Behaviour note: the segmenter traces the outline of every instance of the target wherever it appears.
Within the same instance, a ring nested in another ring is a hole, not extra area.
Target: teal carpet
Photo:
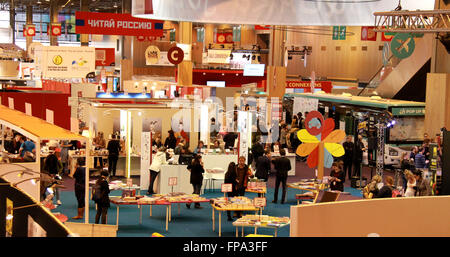
[[[212,209],[210,203],[201,203],[203,209],[196,209],[191,206],[191,209],[187,209],[185,205],[180,205],[180,213],[178,213],[178,204],[172,204],[172,219],[169,223],[168,231],[165,230],[166,209],[165,206],[153,206],[152,211],[152,217],[149,216],[149,206],[143,206],[142,215],[142,224],[139,224],[139,209],[135,206],[120,206],[118,237],[149,237],[152,233],[157,232],[168,237],[218,237],[218,212],[215,212],[216,220],[215,231],[212,230]],[[273,188],[269,188],[267,196],[267,205],[262,214],[273,216],[290,216],[290,206],[298,204],[293,195],[301,191],[288,188],[287,197],[287,202],[284,204],[276,204],[272,203],[273,197]],[[74,220],[70,218],[76,215],[77,205],[75,195],[73,191],[60,191],[62,205],[51,211],[53,212],[59,212],[69,217],[69,222],[84,222],[84,220]],[[236,230],[232,223],[227,221],[227,214],[222,212],[222,237],[235,237]],[[116,205],[112,204],[108,211],[108,224],[116,224]],[[96,211],[94,202],[90,201],[89,223],[94,223]],[[344,190],[350,193],[353,199],[362,197],[360,190],[348,187]],[[278,237],[289,237],[289,226],[278,229]],[[203,196],[209,199],[223,196],[223,193],[217,192],[205,192]],[[258,228],[258,234],[273,235],[274,230],[270,229]],[[245,234],[249,234],[254,232],[254,228],[245,228]],[[251,198],[258,197],[256,193],[246,193],[247,197]],[[121,191],[113,191],[110,196],[115,196],[120,195]],[[239,229],[239,236],[242,230]],[[278,194],[281,195],[281,189]],[[140,192],[144,194],[145,190]],[[255,212],[249,212],[251,215]]]

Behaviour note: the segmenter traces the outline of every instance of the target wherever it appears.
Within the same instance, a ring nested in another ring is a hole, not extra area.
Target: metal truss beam
[[[403,11],[381,12],[374,12],[375,20],[375,27],[374,31],[379,32],[390,32],[411,33],[409,32],[418,33],[433,33],[450,32],[450,10],[434,10],[430,11]]]

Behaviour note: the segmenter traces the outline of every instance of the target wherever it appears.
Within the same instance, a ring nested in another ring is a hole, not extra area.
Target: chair
[[[214,190],[215,181],[220,180],[224,180],[224,176],[225,170],[221,168],[213,168],[209,174],[208,173],[208,178],[206,182],[205,189],[205,191],[208,187],[209,185],[209,189],[213,189]]]

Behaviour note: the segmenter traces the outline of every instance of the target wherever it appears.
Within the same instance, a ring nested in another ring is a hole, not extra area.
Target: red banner
[[[152,0],[145,0],[145,7],[144,14],[153,14],[153,5]]]
[[[361,40],[366,41],[376,41],[377,39],[377,32],[374,31],[374,28],[376,27],[372,27],[362,26],[361,29]]]
[[[270,30],[270,25],[266,25],[262,26],[263,25],[255,25],[255,30]]]
[[[216,43],[220,44],[225,43],[233,43],[233,33],[217,33],[216,42]]]
[[[286,88],[299,88],[308,89],[304,91],[309,91],[311,87],[311,82],[309,81],[286,81]],[[332,86],[332,82],[330,81],[316,81],[315,84],[315,88],[319,88],[325,92],[330,93],[331,93]]]
[[[85,12],[76,12],[76,34],[92,34],[115,35],[140,36],[146,36],[163,37],[163,21],[159,20],[136,18],[128,14],[105,13]]]
[[[95,51],[95,59],[96,66],[115,66],[115,49],[113,48],[96,48]]]

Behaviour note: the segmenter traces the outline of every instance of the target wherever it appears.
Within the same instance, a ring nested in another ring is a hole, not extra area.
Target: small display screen
[[[246,76],[264,76],[265,64],[246,64],[244,67],[244,71],[243,75]]]
[[[225,81],[207,81],[207,86],[216,87],[225,87]]]

